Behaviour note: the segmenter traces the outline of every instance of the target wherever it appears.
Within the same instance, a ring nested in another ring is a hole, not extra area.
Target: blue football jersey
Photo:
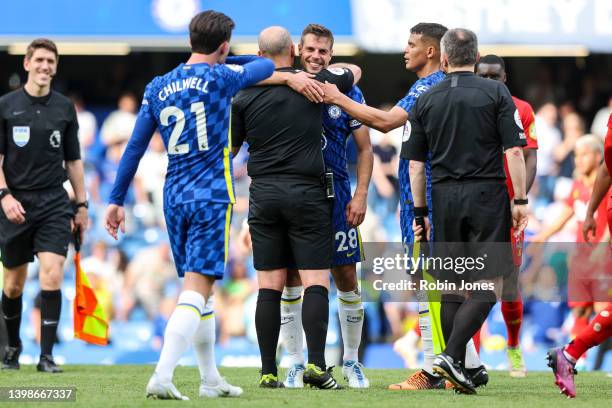
[[[414,209],[409,176],[409,161],[400,158],[399,169],[400,199],[400,223],[403,243],[413,243],[412,221],[414,217]],[[429,76],[418,79],[412,86],[406,96],[395,105],[403,108],[408,114],[419,96],[433,86],[440,82],[445,76],[441,70],[429,75]],[[431,164],[429,159],[425,162],[426,180],[426,197],[428,206],[430,210],[430,220],[432,207],[431,200]],[[410,132],[410,122],[406,122],[404,129],[404,135],[409,136]]]
[[[346,147],[347,139],[353,130],[359,128],[362,124],[335,105],[323,105],[323,124],[322,147],[325,166],[334,173],[334,177],[341,179],[349,179],[347,162]],[[365,100],[361,91],[357,86],[353,86],[351,90],[346,95],[357,102],[365,104]]]
[[[206,64],[182,65],[162,76],[154,78],[146,87],[140,115],[151,116],[156,122],[168,152],[169,161],[164,192],[164,205],[171,206],[197,201],[205,201],[227,203],[235,201],[232,176],[232,163],[230,154],[231,144],[229,132],[229,118],[232,97],[245,86],[247,77],[242,66],[219,64],[212,66]]]

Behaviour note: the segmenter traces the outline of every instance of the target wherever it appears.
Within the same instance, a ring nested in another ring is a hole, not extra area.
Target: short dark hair
[[[411,34],[419,34],[429,39],[434,41],[439,49],[441,39],[448,30],[445,26],[435,23],[419,23],[411,28],[410,31]]]
[[[57,60],[59,55],[56,44],[52,40],[45,38],[39,38],[32,41],[28,46],[26,52],[26,58],[30,60],[32,56],[37,49],[45,49],[49,51],[54,53]]]
[[[304,37],[309,34],[313,34],[317,37],[329,38],[331,41],[331,46],[333,49],[334,39],[333,33],[329,29],[322,25],[316,24],[311,23],[306,26],[303,31],[301,35],[300,42],[303,46],[304,41]]]
[[[480,58],[479,63],[480,64],[482,63],[492,65],[500,65],[503,71],[504,70],[505,72],[505,63],[503,59],[503,58],[493,54],[489,54],[485,56]]]
[[[442,53],[446,53],[448,56],[448,62],[450,66],[461,67],[459,66],[475,65],[478,53],[478,42],[476,34],[470,30],[462,28],[456,28],[446,32],[442,38],[441,45]]]
[[[193,52],[205,54],[210,54],[216,51],[222,43],[231,39],[231,35],[235,25],[234,21],[225,14],[211,10],[200,13],[193,17],[189,25],[189,32],[191,44],[191,48]]]

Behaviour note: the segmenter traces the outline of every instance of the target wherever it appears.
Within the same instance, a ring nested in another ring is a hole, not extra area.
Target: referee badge
[[[30,138],[30,126],[13,126],[13,140],[15,144],[19,147],[23,147],[29,142]]]
[[[61,135],[59,130],[55,130],[51,133],[49,141],[51,146],[55,148],[59,148],[61,143]]]

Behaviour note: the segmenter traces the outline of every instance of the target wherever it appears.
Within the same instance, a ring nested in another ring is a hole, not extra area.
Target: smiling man
[[[332,213],[334,244],[332,274],[338,290],[338,310],[344,350],[342,371],[351,388],[369,388],[369,383],[358,357],[358,351],[361,342],[364,310],[357,282],[356,264],[364,259],[360,233],[358,226],[364,221],[367,205],[367,193],[373,165],[373,155],[368,128],[335,105],[326,103],[323,107],[322,120],[323,124],[322,145],[324,163],[327,171],[333,174],[333,181],[335,196]],[[285,383],[286,387],[302,387],[301,373],[303,369],[302,338],[300,320],[302,305],[300,298],[303,288],[299,279],[291,279],[297,275],[291,274],[283,293],[281,338],[293,361]],[[310,24],[303,30],[298,48],[302,67],[308,74],[317,74],[326,69],[334,73],[342,68],[348,68],[348,64],[330,64],[332,58],[334,38],[330,30],[320,24]],[[352,133],[357,149],[357,185],[352,198],[347,162],[346,142]],[[359,104],[365,103],[362,91],[354,84],[351,89],[346,93],[347,97]],[[359,69],[352,65],[352,69]]]
[[[7,328],[9,343],[1,369],[19,369],[19,358],[22,348],[19,332],[22,312],[22,295],[29,263],[37,256],[40,266],[39,276],[41,291],[41,356],[37,367],[38,371],[56,373],[62,371],[54,362],[52,355],[61,309],[62,297],[60,287],[63,277],[63,267],[71,237],[71,224],[75,225],[82,234],[88,223],[86,194],[78,136],[78,125],[74,106],[68,98],[51,90],[51,82],[57,71],[58,53],[56,45],[48,39],[36,39],[28,46],[24,62],[28,77],[25,86],[0,98],[0,199],[2,210],[0,214],[0,249],[4,272],[4,288],[2,296],[2,312]],[[78,209],[75,215],[63,184],[67,178],[70,182],[75,193]]]

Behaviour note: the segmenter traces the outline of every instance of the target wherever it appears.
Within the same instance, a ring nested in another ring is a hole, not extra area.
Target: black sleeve
[[[64,141],[64,161],[72,161],[81,159],[80,150],[80,145],[78,137],[78,130],[79,128],[75,109],[73,104],[69,103],[68,123],[65,130]]]
[[[7,145],[6,121],[4,119],[2,107],[0,104],[0,153],[2,155],[6,155]]]
[[[246,137],[246,130],[244,125],[243,106],[242,107],[244,99],[243,96],[244,91],[240,91],[233,100],[231,110],[231,141],[232,147],[241,147]]]
[[[526,145],[526,136],[522,124],[519,112],[515,104],[507,87],[503,84],[499,83],[498,91],[497,112],[497,128],[504,150],[514,147],[521,147]]]
[[[421,121],[418,106],[419,106],[418,99],[409,116],[409,122],[406,123],[406,126],[410,126],[410,129],[405,129],[403,139],[400,157],[404,159],[425,162],[427,158],[428,148],[426,134]]]
[[[321,71],[315,75],[315,79],[321,82],[327,82],[335,84],[339,89],[343,93],[347,93],[352,89],[354,82],[354,77],[352,71],[346,68],[333,68],[329,69],[325,69]]]

